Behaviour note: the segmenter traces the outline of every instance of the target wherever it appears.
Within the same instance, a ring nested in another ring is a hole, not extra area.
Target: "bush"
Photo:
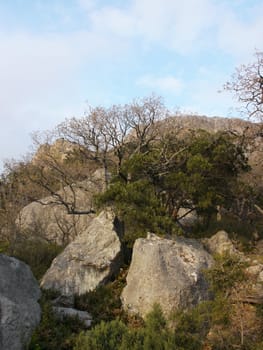
[[[59,246],[55,244],[48,243],[38,240],[25,240],[16,243],[12,249],[12,251],[7,250],[6,253],[11,255],[24,262],[29,265],[35,277],[39,280],[50,266],[54,258],[62,251],[63,247]]]
[[[85,333],[81,333],[78,338],[75,346],[73,350],[115,350],[119,349],[121,343],[123,338],[128,331],[128,329],[125,324],[121,321],[117,320],[112,321],[107,323],[103,321],[93,329]]]
[[[64,318],[63,321],[58,319],[54,314],[52,308],[50,301],[53,297],[58,295],[54,292],[50,291],[43,291],[41,302],[42,315],[41,322],[33,334],[28,350],[72,350],[75,343],[77,334],[84,328],[83,323],[76,318]]]
[[[197,350],[201,349],[201,343],[187,334],[187,335],[178,334],[172,331],[168,326],[160,307],[155,305],[152,311],[147,315],[144,327],[136,329],[129,327],[119,320],[111,321],[107,323],[103,321],[93,329],[84,333],[83,331],[78,337],[74,350],[146,350]]]
[[[120,273],[113,282],[107,284],[107,285],[98,287],[93,291],[91,291],[80,296],[75,296],[75,307],[78,309],[90,312],[93,318],[93,324],[96,324],[102,321],[109,321],[113,320],[117,317],[121,317],[125,315],[124,314],[120,298],[121,293],[125,285],[125,280],[127,272],[127,267],[122,269]]]

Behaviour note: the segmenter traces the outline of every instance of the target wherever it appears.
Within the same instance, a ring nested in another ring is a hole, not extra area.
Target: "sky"
[[[129,103],[135,98],[148,96],[153,93],[163,97],[165,105],[170,109],[210,116],[237,116],[232,96],[224,92],[219,93],[224,83],[229,80],[236,67],[251,62],[256,50],[262,51],[263,41],[263,0],[82,0],[0,0],[0,172],[4,162],[9,159],[21,159],[30,149],[32,132],[52,129],[67,118],[83,116],[88,104],[93,106]]]

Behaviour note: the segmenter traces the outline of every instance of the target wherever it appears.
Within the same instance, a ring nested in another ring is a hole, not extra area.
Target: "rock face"
[[[99,285],[106,283],[110,278],[118,272],[122,261],[122,253],[121,244],[114,221],[113,213],[109,211],[103,211],[98,217],[94,218],[91,224],[84,233],[71,242],[59,256],[55,258],[51,266],[42,279],[41,286],[46,289],[53,289],[57,290],[64,295],[71,295],[75,294],[80,295],[95,289]]]
[[[82,321],[85,327],[88,328],[91,326],[92,320],[92,316],[87,312],[78,310],[73,308],[63,307],[59,307],[53,306],[52,309],[54,313],[58,319],[62,320],[65,318],[77,318],[81,321]]]
[[[254,261],[250,261],[250,266],[246,268],[247,277],[246,284],[250,286],[250,288],[249,292],[246,296],[246,300],[247,300],[252,303],[258,304],[262,304],[263,302],[263,264],[256,260],[252,260]]]
[[[37,301],[40,297],[41,293],[38,284],[27,265],[14,258],[0,254],[0,339],[0,349],[7,350],[23,350],[29,342],[33,331],[40,321],[41,315],[40,307]]]
[[[93,195],[103,190],[104,187],[102,170],[97,170],[90,179],[64,188],[64,189],[58,192],[59,198],[55,196],[51,196],[44,198],[39,202],[33,202],[22,209],[17,220],[17,222],[22,232],[26,234],[29,232],[31,237],[35,234],[36,236],[51,242],[59,244],[65,244],[70,242],[77,236],[83,233],[94,217],[94,214],[85,214],[75,215],[69,214],[65,206],[61,204],[60,198],[71,206],[74,207],[76,212],[84,212],[93,208],[92,199]]]
[[[173,310],[188,308],[195,305],[209,297],[208,288],[207,284],[202,273],[203,269],[209,268],[213,264],[213,259],[196,240],[185,239],[177,238],[176,240],[164,239],[149,233],[146,239],[137,239],[134,245],[132,260],[130,268],[127,277],[127,285],[124,289],[121,297],[124,308],[128,311],[145,316],[151,309],[154,303],[159,303],[165,314],[169,314]]]
[[[223,255],[221,254],[227,253],[231,255],[236,254],[240,254],[237,249],[236,250],[232,242],[229,238],[227,232],[223,230],[222,230],[220,231],[219,231],[214,235],[210,238],[203,241],[205,246],[210,253],[213,254],[218,254]]]

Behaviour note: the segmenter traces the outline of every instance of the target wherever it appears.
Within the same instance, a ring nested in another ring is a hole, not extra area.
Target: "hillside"
[[[126,130],[126,115],[134,111],[133,106],[116,116],[112,110],[103,111],[109,118],[104,124],[92,114],[85,119],[68,121],[58,127],[57,137],[49,143],[41,144],[31,161],[17,163],[1,181],[1,251],[28,262],[41,285],[43,296],[41,301],[43,317],[33,336],[29,348],[77,350],[92,349],[158,349],[190,350],[261,349],[263,322],[262,312],[263,292],[262,287],[263,259],[262,244],[263,238],[262,193],[263,165],[263,142],[260,125],[238,119],[198,116],[172,116],[168,118],[153,119],[148,101],[138,107]],[[64,315],[79,315],[83,322],[72,320]],[[155,109],[158,101],[150,101]]]

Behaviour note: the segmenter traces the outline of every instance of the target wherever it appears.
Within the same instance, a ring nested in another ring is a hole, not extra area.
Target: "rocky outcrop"
[[[204,239],[203,242],[207,250],[212,254],[217,254],[222,255],[227,253],[231,255],[237,255],[241,254],[234,246],[231,240],[230,240],[227,232],[223,230],[219,230],[215,235],[208,239]]]
[[[124,289],[121,298],[124,307],[127,311],[145,316],[151,309],[154,303],[159,303],[166,315],[172,311],[191,307],[208,298],[209,296],[208,287],[203,275],[203,269],[209,268],[213,264],[213,259],[196,240],[177,238],[175,240],[167,239],[163,239],[153,234],[149,234],[146,239],[137,239],[134,246],[131,265],[127,277],[127,285]]]
[[[29,342],[33,331],[40,321],[41,313],[40,307],[37,301],[40,297],[40,291],[38,284],[27,265],[17,259],[0,254],[0,339],[0,349],[7,350],[23,350]]]
[[[74,295],[59,295],[57,298],[51,301],[52,306],[52,310],[55,317],[62,321],[69,318],[73,318],[77,319],[82,322],[84,327],[88,329],[91,325],[92,321],[92,316],[86,311],[82,311],[75,308],[74,307]]]
[[[58,163],[62,163],[66,160],[67,160],[69,156],[75,152],[79,152],[80,146],[72,142],[67,141],[66,139],[60,138],[51,143],[45,142],[39,146],[38,150],[37,151],[34,155],[32,161],[33,165],[42,165],[48,167],[50,160],[54,160]]]
[[[89,227],[85,231],[66,247],[64,251],[59,256],[55,258],[51,266],[42,279],[41,286],[45,289],[53,289],[57,290],[64,295],[71,295],[75,294],[80,295],[95,289],[99,285],[106,283],[110,278],[118,272],[122,261],[122,252],[121,245],[114,219],[113,213],[109,211],[103,211],[99,216],[94,219]]]
[[[81,311],[76,309],[67,307],[63,307],[53,306],[52,308],[53,312],[57,318],[63,321],[66,318],[76,318],[82,322],[85,327],[85,328],[89,328],[91,325],[92,321],[92,317],[89,313],[85,311]]]
[[[261,130],[260,124],[252,123],[246,120],[237,118],[210,117],[198,115],[192,115],[180,114],[173,117],[168,118],[165,122],[170,128],[173,126],[179,128],[187,129],[191,130],[195,129],[198,130],[202,129],[212,133],[215,133],[221,131],[231,131],[237,134],[242,135],[245,131],[250,136],[256,133],[258,134]]]
[[[262,304],[263,302],[263,264],[259,262],[259,261],[255,259],[253,260],[249,259],[250,267],[249,265],[246,269],[247,276],[246,285],[249,286],[249,292],[245,294],[244,300],[251,303],[258,304]]]
[[[36,236],[49,242],[53,242],[59,244],[65,244],[70,242],[77,236],[83,233],[91,222],[94,217],[92,213],[93,205],[93,194],[103,191],[104,188],[103,175],[101,170],[97,170],[89,179],[76,184],[73,184],[64,188],[60,191],[58,191],[58,196],[54,195],[42,199],[38,202],[33,202],[22,209],[17,220],[17,223],[22,231],[25,235]],[[76,214],[69,213],[67,208],[62,202],[68,203],[68,207],[73,207]],[[87,212],[92,212],[88,214]]]

